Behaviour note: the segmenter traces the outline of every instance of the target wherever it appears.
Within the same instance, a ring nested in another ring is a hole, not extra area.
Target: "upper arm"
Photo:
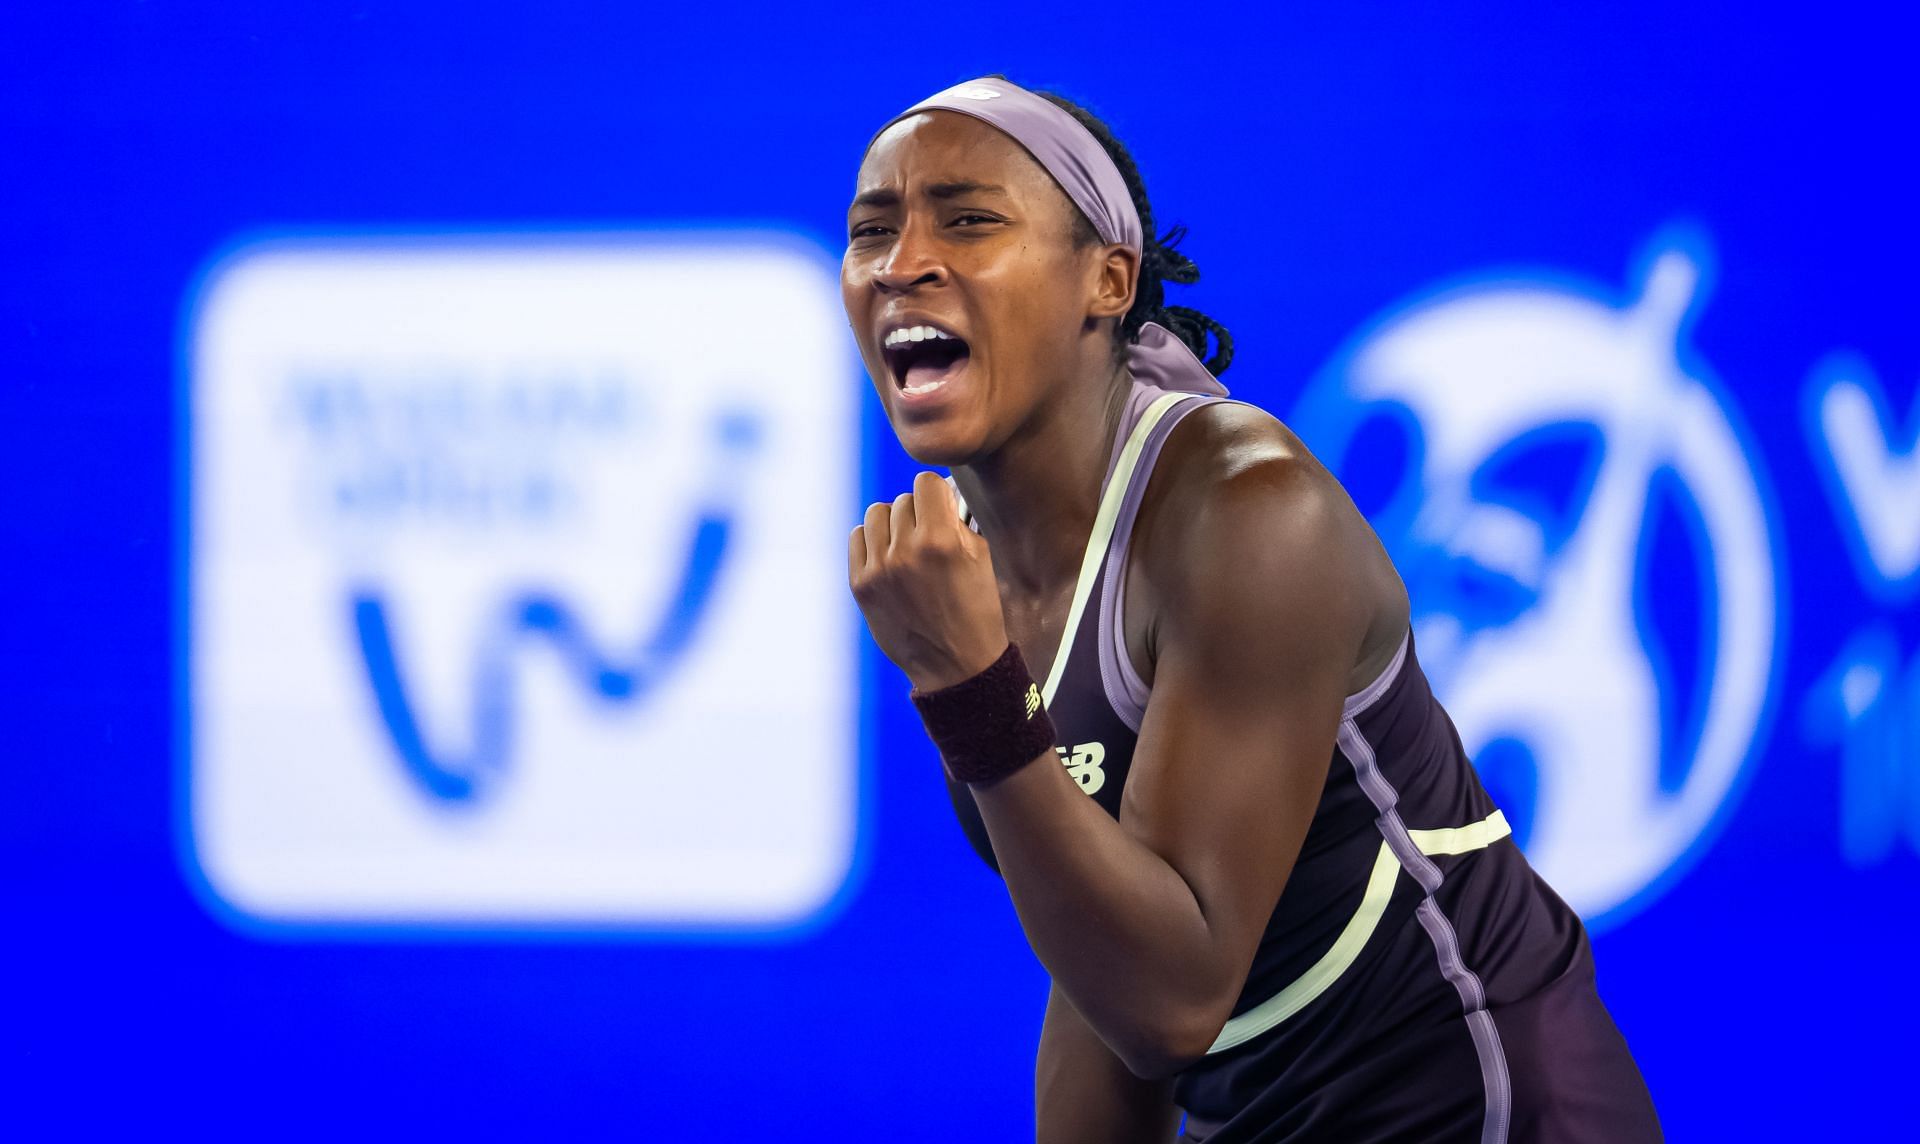
[[[1324,786],[1349,680],[1375,608],[1366,527],[1336,482],[1273,422],[1271,438],[1238,439],[1224,454],[1194,458],[1156,509],[1152,530],[1136,537],[1152,615],[1154,657],[1151,693],[1123,800],[1122,821],[1134,836],[1164,859],[1190,887],[1208,926],[1215,975],[1214,1010],[1224,1024],[1295,860]]]

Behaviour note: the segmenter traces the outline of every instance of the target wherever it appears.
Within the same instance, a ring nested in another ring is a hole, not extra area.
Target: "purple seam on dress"
[[[1511,1078],[1496,1024],[1489,1010],[1483,1008],[1468,1014],[1466,1020],[1475,1045],[1476,1054],[1483,1066],[1483,1082],[1487,1087],[1487,1116],[1482,1133],[1482,1144],[1506,1144],[1511,1126],[1512,1100]],[[1485,1075],[1485,1066],[1490,1060],[1494,1066],[1493,1075]]]
[[[1405,663],[1409,648],[1410,630],[1408,634],[1403,635],[1395,654],[1388,665],[1373,681],[1360,691],[1348,697],[1343,704],[1343,719],[1355,718],[1369,708],[1381,698],[1398,677]]]
[[[1416,846],[1397,810],[1398,794],[1379,768],[1374,751],[1351,716],[1342,722],[1337,736],[1339,747],[1355,770],[1357,780],[1379,813],[1375,823],[1401,866],[1411,874],[1426,894],[1415,913],[1432,941],[1443,977],[1454,986],[1460,997],[1481,1068],[1486,1105],[1481,1144],[1506,1144],[1511,1113],[1511,1079],[1497,1030],[1485,1008],[1484,985],[1465,963],[1456,932],[1435,899],[1444,878],[1436,865]]]
[[[1123,617],[1125,569],[1132,530],[1157,458],[1171,432],[1186,415],[1220,399],[1198,398],[1180,401],[1169,409],[1149,434],[1136,463],[1115,522],[1103,568],[1097,642],[1102,684],[1111,709],[1133,731],[1138,733],[1150,688],[1140,679],[1126,650]],[[1130,429],[1140,415],[1131,406],[1149,404],[1166,392],[1136,382],[1125,427]]]

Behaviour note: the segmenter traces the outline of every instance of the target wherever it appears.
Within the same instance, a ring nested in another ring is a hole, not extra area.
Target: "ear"
[[[1095,255],[1093,293],[1088,312],[1089,317],[1095,319],[1123,317],[1132,306],[1138,281],[1140,256],[1129,247],[1121,244],[1110,244],[1099,247]]]

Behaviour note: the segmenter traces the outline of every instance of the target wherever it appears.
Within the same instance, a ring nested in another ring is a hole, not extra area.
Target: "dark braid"
[[[1186,227],[1177,224],[1155,240],[1152,211],[1138,170],[1127,148],[1116,139],[1106,124],[1083,108],[1055,93],[1036,93],[1074,116],[1101,144],[1123,177],[1146,237],[1135,300],[1117,328],[1121,344],[1133,342],[1146,322],[1160,323],[1186,344],[1216,377],[1226,371],[1233,357],[1233,340],[1225,326],[1209,316],[1189,307],[1164,305],[1164,283],[1191,285],[1200,279],[1199,269],[1191,259],[1173,248],[1185,237]],[[1088,219],[1076,209],[1075,241],[1083,246],[1101,241]],[[1216,348],[1208,357],[1209,334]]]

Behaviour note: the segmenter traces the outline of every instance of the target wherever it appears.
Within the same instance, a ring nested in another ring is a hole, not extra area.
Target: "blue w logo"
[[[722,419],[715,489],[696,515],[678,586],[664,612],[637,650],[624,655],[602,649],[565,603],[549,594],[528,592],[507,601],[494,639],[483,647],[475,666],[470,744],[466,753],[434,750],[423,734],[407,689],[388,622],[386,604],[376,590],[362,589],[352,599],[354,621],[368,676],[382,716],[405,768],[429,793],[450,803],[474,803],[509,768],[515,729],[516,663],[522,639],[546,639],[579,683],[611,702],[638,703],[667,675],[690,646],[711,601],[727,553],[733,525],[731,509],[720,492],[736,483],[730,477],[756,443],[757,426],[750,416],[737,413]]]

